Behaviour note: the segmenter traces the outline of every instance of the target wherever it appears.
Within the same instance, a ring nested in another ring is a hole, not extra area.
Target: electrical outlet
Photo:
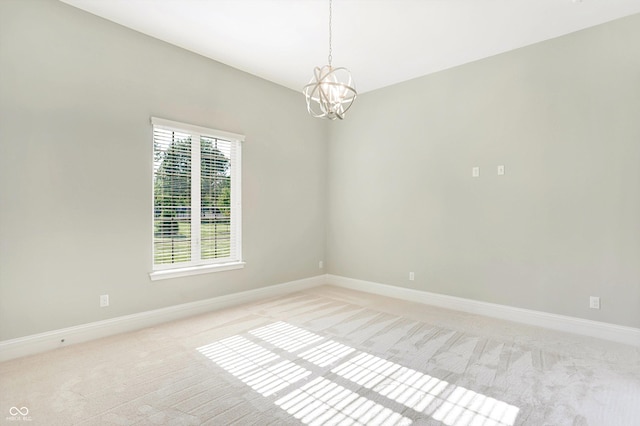
[[[505,166],[503,165],[498,165],[497,168],[497,175],[504,175],[505,173]]]
[[[413,281],[415,277],[415,276],[414,272],[409,272],[409,280]]]
[[[319,261],[318,265],[319,269],[323,269],[324,265],[323,261],[321,261],[323,260]]]
[[[101,295],[100,298],[100,307],[108,307],[109,305],[109,295]]]
[[[472,177],[479,177],[480,175],[480,168],[478,167],[473,167],[472,170]]]
[[[590,299],[590,308],[593,309],[600,309],[600,298],[595,296],[591,296]]]

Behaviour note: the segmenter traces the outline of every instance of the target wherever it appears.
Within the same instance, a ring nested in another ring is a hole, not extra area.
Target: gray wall
[[[328,271],[333,274],[455,296],[636,327],[640,327],[640,14],[614,22],[362,95],[346,120],[330,128],[328,163]],[[590,295],[601,296],[602,309],[598,311],[587,308]],[[481,167],[481,177],[471,178],[472,166]],[[506,166],[506,175],[497,177],[496,165]],[[408,281],[408,271],[415,271],[415,281]]]
[[[308,117],[300,94],[116,25],[53,0],[1,0],[0,5],[0,340],[8,339],[317,275],[317,261],[325,258],[329,273],[462,297],[640,327],[640,41],[640,15],[360,96],[346,121],[328,123]],[[243,170],[243,237],[246,269],[156,282],[147,278],[151,265],[151,138],[150,115],[245,134]],[[589,295],[602,296],[602,311],[587,309]],[[112,297],[109,309],[98,308],[98,295],[108,293]],[[481,178],[471,179],[471,166],[481,166]],[[496,177],[496,165],[506,165],[506,176]],[[416,272],[416,281],[407,281],[408,271]]]
[[[324,257],[325,217],[326,123],[307,116],[303,97],[295,92],[119,26],[56,1],[1,0],[0,13],[0,340],[8,339],[318,275],[318,261]],[[155,116],[247,135],[243,148],[243,237],[246,269],[170,280],[151,282],[148,276],[151,266],[152,150],[150,116]],[[99,309],[99,294],[110,294],[111,307]]]

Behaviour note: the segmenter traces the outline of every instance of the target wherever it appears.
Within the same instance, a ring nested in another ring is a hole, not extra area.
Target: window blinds
[[[154,214],[153,250],[154,270],[216,263],[241,262],[240,144],[243,136],[154,118],[152,122],[153,126],[154,172]]]

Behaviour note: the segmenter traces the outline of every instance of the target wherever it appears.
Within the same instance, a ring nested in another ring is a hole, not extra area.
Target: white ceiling
[[[333,65],[351,69],[359,94],[365,92],[559,36],[625,16],[640,12],[640,0],[333,0]],[[328,49],[328,0],[60,0],[66,3],[120,24],[292,89],[300,91],[312,76],[313,68],[327,63]]]

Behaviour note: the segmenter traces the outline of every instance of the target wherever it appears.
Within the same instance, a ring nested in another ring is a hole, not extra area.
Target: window
[[[220,270],[236,269],[243,266],[241,251],[241,146],[244,136],[156,118],[152,118],[153,136],[153,271],[150,275],[153,280]]]

